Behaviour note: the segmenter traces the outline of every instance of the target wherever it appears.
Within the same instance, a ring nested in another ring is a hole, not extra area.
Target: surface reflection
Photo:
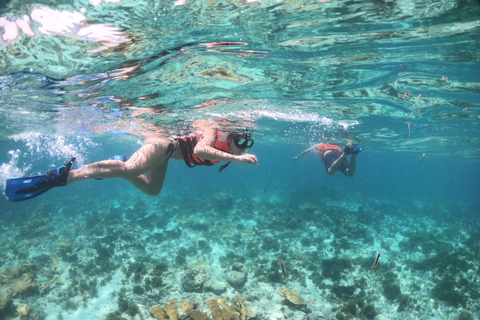
[[[101,23],[89,24],[85,15],[87,9],[83,8],[78,11],[57,10],[44,6],[33,7],[29,15],[23,15],[22,17],[8,16],[0,17],[0,25],[3,29],[3,31],[0,43],[11,43],[20,40],[22,34],[29,37],[37,37],[41,35],[58,36],[63,36],[79,40],[94,42],[99,46],[86,52],[92,53],[99,52],[122,45],[130,44],[133,41],[118,28],[111,24],[107,23]],[[102,1],[95,1],[95,5],[100,3]]]

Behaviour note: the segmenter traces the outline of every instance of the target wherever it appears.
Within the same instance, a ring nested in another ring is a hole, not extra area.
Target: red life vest
[[[188,151],[184,154],[184,158],[187,165],[191,164],[196,165],[205,165],[209,166],[221,162],[216,160],[208,160],[195,156],[193,152],[198,139],[204,134],[200,132],[197,132],[195,137],[187,137],[182,139],[188,147],[187,148]],[[229,146],[228,139],[229,133],[225,131],[216,130],[217,138],[214,147],[219,150],[229,152]]]
[[[324,152],[328,150],[335,150],[341,152],[342,152],[340,148],[336,145],[326,144],[320,144],[317,148],[317,150],[321,158],[323,159]]]

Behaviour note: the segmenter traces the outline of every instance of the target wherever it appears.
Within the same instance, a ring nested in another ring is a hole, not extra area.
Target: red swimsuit
[[[199,131],[195,137],[187,137],[179,140],[182,151],[183,156],[185,161],[188,166],[197,165],[204,165],[209,166],[221,162],[216,160],[208,160],[195,156],[193,152],[198,139],[204,134]],[[219,150],[229,152],[229,148],[228,139],[229,133],[225,131],[216,130],[217,138],[214,147]]]

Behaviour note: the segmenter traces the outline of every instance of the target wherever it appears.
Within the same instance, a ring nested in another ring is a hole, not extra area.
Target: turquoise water
[[[0,1],[0,186],[4,193],[6,179],[46,172],[75,157],[80,165],[123,154],[129,157],[143,144],[145,134],[178,134],[200,119],[234,119],[234,127],[250,129],[256,144],[248,151],[258,157],[258,166],[233,163],[222,173],[215,167],[187,168],[182,161],[171,160],[161,195],[149,198],[126,181],[118,179],[90,180],[51,190],[34,200],[12,203],[0,196],[0,319],[153,319],[149,308],[177,298],[180,312],[180,300],[196,301],[196,309],[214,318],[206,301],[214,296],[226,297],[230,307],[237,295],[245,298],[249,319],[375,319],[479,319],[480,277],[479,189],[480,7],[478,1],[122,1],[48,1],[40,2]],[[365,150],[358,155],[355,177],[329,176],[317,153],[292,163],[292,158],[315,143],[328,142],[344,146],[349,140]],[[281,299],[277,289],[285,287],[302,295],[297,305]],[[379,251],[382,255],[374,272],[372,266]],[[283,276],[280,258],[287,274]]]

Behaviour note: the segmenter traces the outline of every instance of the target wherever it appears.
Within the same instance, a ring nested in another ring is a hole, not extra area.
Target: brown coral
[[[257,314],[256,313],[252,314],[249,314],[247,310],[246,303],[246,297],[235,296],[235,302],[239,309],[241,317],[241,320],[246,320],[248,316],[249,317],[253,317]]]
[[[190,309],[193,310],[194,308],[194,302],[189,303],[185,300],[182,300],[181,303],[181,308],[183,313],[185,313],[185,311]]]
[[[41,283],[39,287],[41,295],[48,291],[50,287],[53,283],[59,276],[56,274],[54,274],[53,277],[49,281]]]
[[[221,299],[215,296],[206,300],[206,302],[211,311],[214,320],[245,320],[249,317],[255,316],[255,314],[249,314],[245,303],[247,299],[237,296],[235,297],[235,301],[229,305],[226,301],[226,298]],[[159,320],[165,320],[165,312],[171,320],[178,319],[177,299],[170,299],[170,303],[165,305],[163,310],[160,305],[156,305],[150,308],[150,312]],[[188,303],[183,299],[181,303],[182,310],[184,315],[189,317],[194,320],[212,320],[206,313],[194,309],[195,303]]]
[[[162,309],[160,305],[154,305],[156,306],[152,306],[149,310],[154,317],[159,320],[164,320],[165,318],[165,313],[163,309]]]
[[[177,303],[177,299],[169,299],[169,304],[166,303],[164,306],[164,310],[170,320],[178,320],[178,314]]]
[[[188,308],[184,314],[190,318],[194,320],[210,320],[209,316],[205,313],[198,310],[189,309]]]
[[[37,291],[37,280],[35,274],[27,270],[27,267],[23,266],[19,267],[14,267],[0,274],[0,284],[11,289],[12,293],[11,294],[12,297],[15,297],[20,294],[28,294]]]
[[[287,301],[297,308],[305,308],[309,302],[310,303],[312,302],[310,301],[306,301],[301,297],[299,293],[298,293],[294,290],[290,290],[284,286],[281,289],[279,286],[276,290],[277,294],[279,294],[281,300],[283,300]]]
[[[172,320],[178,320],[178,318],[177,299],[169,299],[169,303],[165,303],[163,308],[159,305],[152,306],[149,310],[153,316],[159,320],[169,319]]]
[[[219,299],[218,297],[214,296],[214,297],[206,300],[206,302],[208,306],[211,310],[213,317],[214,320],[224,320],[222,319],[231,320],[240,320],[240,314],[234,309],[227,305],[225,302],[226,299]]]
[[[23,294],[36,291],[37,289],[37,280],[35,275],[31,273],[24,273],[20,278],[12,279],[11,283],[13,287],[13,290],[12,297],[15,297],[19,294]]]

